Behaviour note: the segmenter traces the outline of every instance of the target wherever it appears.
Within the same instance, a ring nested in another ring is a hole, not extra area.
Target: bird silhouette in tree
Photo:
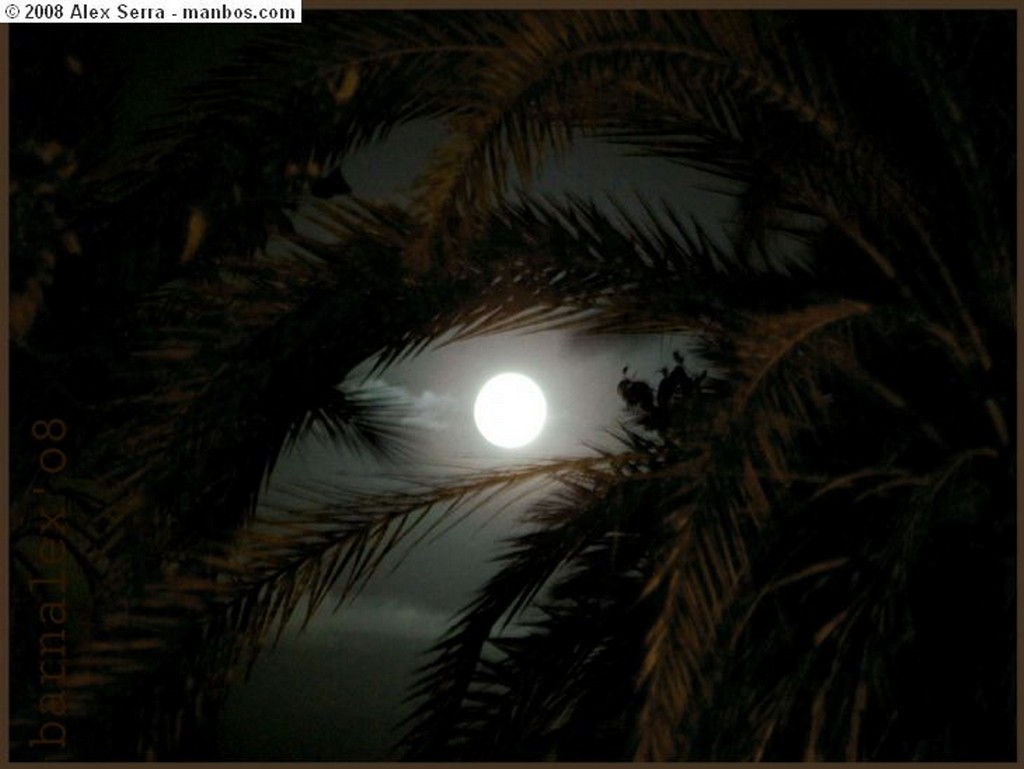
[[[618,392],[631,410],[640,411],[648,415],[653,414],[655,405],[653,390],[647,382],[640,380],[631,380],[628,375],[628,366],[624,366],[622,370],[622,378],[618,385]]]
[[[691,378],[686,371],[684,356],[678,351],[673,351],[673,357],[676,363],[672,371],[668,376],[672,382],[676,392],[678,392],[683,395],[688,395],[701,391],[701,386],[707,375],[706,369],[698,377]]]
[[[618,392],[625,402],[629,410],[640,415],[639,422],[646,428],[660,431],[668,428],[679,418],[683,408],[688,407],[693,396],[702,392],[702,385],[707,376],[707,370],[695,377],[690,377],[686,370],[684,357],[676,350],[673,355],[676,365],[670,372],[666,366],[659,369],[662,377],[655,391],[646,381],[631,379],[628,374],[628,366],[622,368],[622,378],[618,384]]]
[[[678,391],[678,382],[671,376],[667,367],[662,367],[660,371],[662,378],[658,385],[657,394],[657,406],[662,412],[667,413],[670,411],[673,399]]]

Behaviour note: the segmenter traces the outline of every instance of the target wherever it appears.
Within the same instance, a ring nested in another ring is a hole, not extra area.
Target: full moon
[[[474,418],[478,429],[485,439],[497,446],[504,448],[516,448],[524,446],[536,438],[545,423],[547,412],[546,402],[540,387],[531,379],[519,373],[502,373],[488,380],[477,396],[474,408]]]

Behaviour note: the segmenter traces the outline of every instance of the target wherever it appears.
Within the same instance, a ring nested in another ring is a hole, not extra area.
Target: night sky
[[[672,366],[672,351],[685,350],[692,372],[701,369],[686,337],[577,337],[561,332],[493,336],[437,347],[371,375],[369,364],[353,372],[346,384],[385,390],[412,407],[406,426],[416,434],[416,460],[401,466],[379,464],[309,437],[282,458],[269,485],[268,498],[289,501],[289,490],[336,486],[377,491],[396,488],[395,474],[431,476],[592,452],[592,447],[617,447],[613,434],[627,415],[615,388],[625,365],[633,376],[656,384],[661,366]],[[408,712],[402,700],[423,652],[442,635],[451,619],[492,572],[503,538],[514,532],[528,498],[496,515],[485,508],[438,540],[420,545],[394,574],[383,568],[358,598],[335,613],[329,600],[302,633],[297,618],[274,651],[262,654],[249,681],[237,685],[229,695],[216,757],[227,760],[370,760],[387,758],[397,722]],[[171,104],[178,89],[223,62],[259,28],[238,25],[172,26],[160,27],[68,30],[72,50],[85,50],[123,79],[119,97],[110,114],[110,147],[124,143]],[[613,200],[643,219],[637,196],[664,201],[682,214],[695,217],[721,243],[736,205],[725,182],[678,165],[629,155],[626,148],[579,137],[565,157],[552,155],[535,179],[533,190],[557,198],[569,193],[606,206],[614,220]],[[406,200],[406,192],[445,133],[443,124],[419,121],[397,127],[385,141],[366,146],[343,160],[343,170],[355,196],[368,200]],[[487,443],[473,425],[471,404],[486,379],[505,370],[532,376],[546,394],[549,416],[539,439],[519,450],[499,449]],[[17,33],[44,46],[40,31],[21,28]],[[303,226],[300,207],[298,231],[322,236],[314,226]]]
[[[672,366],[672,351],[683,350],[693,374],[702,366],[686,336],[590,337],[552,331],[525,334],[500,334],[431,348],[380,373],[371,373],[369,364],[352,373],[346,384],[385,389],[412,408],[406,424],[416,432],[416,461],[409,465],[381,465],[310,437],[284,457],[270,484],[270,496],[288,505],[291,490],[339,485],[380,491],[396,487],[395,475],[448,473],[512,465],[538,459],[588,454],[596,446],[615,448],[617,427],[629,417],[615,388],[625,365],[633,377],[657,383],[661,366]],[[419,545],[395,571],[383,567],[360,596],[334,613],[334,603],[328,600],[303,631],[297,616],[275,650],[259,660],[250,679],[229,695],[218,749],[223,760],[374,760],[398,757],[388,752],[408,705],[402,702],[414,672],[454,615],[495,570],[492,559],[501,552],[501,540],[516,531],[518,513],[530,502],[528,497],[496,515],[484,508],[439,538]],[[715,193],[699,173],[657,161],[626,156],[626,149],[581,138],[565,158],[552,158],[537,179],[538,189],[557,198],[565,193],[589,197],[605,206],[612,195],[637,213],[635,192],[664,200],[723,237],[735,202],[726,194]],[[513,370],[531,376],[544,390],[549,418],[535,442],[517,450],[490,446],[473,425],[472,406],[477,392],[490,375]],[[356,194],[371,198],[400,197],[444,131],[440,124],[420,123],[398,128],[387,141],[367,147],[345,160],[343,170]]]
[[[662,97],[690,146],[641,113],[631,145],[577,135],[563,155],[548,147],[528,189],[510,167],[504,198],[571,212],[579,200],[664,233],[672,220],[690,222],[742,268],[728,272],[712,248],[666,266],[633,230],[647,272],[625,291],[650,291],[623,311],[663,319],[662,307],[723,307],[721,349],[711,373],[733,413],[702,399],[682,407],[687,381],[650,416],[660,435],[637,467],[628,455],[608,493],[582,517],[572,496],[542,524],[571,543],[530,542],[531,570],[500,585],[476,618],[496,635],[505,591],[549,590],[567,568],[574,625],[557,617],[507,657],[514,669],[479,667],[480,685],[512,681],[500,749],[532,739],[529,709],[586,667],[576,713],[545,720],[535,755],[592,756],[643,725],[633,756],[727,755],[735,732],[740,755],[969,755],[971,730],[1003,734],[1000,646],[1014,635],[1001,604],[1016,554],[1005,554],[1012,526],[1012,354],[1017,317],[988,294],[1015,291],[1003,197],[1017,179],[999,168],[1013,111],[1002,88],[978,86],[1014,56],[982,48],[1014,27],[942,14],[911,24],[889,14],[782,15],[745,35],[742,16],[705,18],[670,43],[664,71],[648,70],[610,95],[610,109]],[[419,332],[474,292],[522,278],[452,256],[430,239],[326,249],[307,283],[300,264],[332,236],[313,220],[329,206],[319,195],[339,132],[386,124],[424,81],[448,94],[449,73],[492,76],[489,43],[459,46],[462,22],[454,24],[437,74],[414,54],[430,79],[340,54],[340,74],[357,79],[356,97],[340,95],[321,65],[339,46],[336,27],[308,37],[313,68],[265,65],[294,62],[290,39],[252,47],[265,80],[225,68],[262,27],[229,24],[11,28],[12,114],[12,174],[27,180],[12,197],[12,294],[11,333],[13,437],[40,442],[31,410],[64,405],[83,459],[52,500],[120,516],[85,532],[121,560],[97,570],[101,590],[87,591],[85,572],[73,574],[86,652],[80,691],[103,691],[101,705],[70,716],[95,725],[113,711],[140,728],[117,735],[113,719],[71,750],[154,756],[162,739],[175,758],[230,761],[367,761],[395,759],[418,668],[491,576],[531,506],[556,486],[475,506],[457,525],[389,553],[361,592],[340,605],[337,585],[305,627],[302,601],[275,648],[264,647],[246,681],[234,676],[213,739],[208,728],[222,682],[180,673],[217,656],[287,591],[320,578],[278,567],[296,552],[268,537],[267,572],[259,548],[237,581],[205,553],[233,547],[267,463],[298,424],[306,431],[278,457],[256,505],[257,522],[320,508],[347,495],[421,489],[470,474],[616,450],[639,421],[616,390],[623,371],[654,386],[681,351],[691,377],[709,368],[694,333],[631,336],[546,330],[440,340],[385,367],[361,356]],[[488,142],[452,148],[445,124],[418,117],[390,131],[339,160],[352,200],[422,207],[444,236],[469,204],[457,194],[500,177]],[[517,450],[491,446],[473,423],[474,398],[500,372],[527,374],[545,393],[548,419],[536,440]],[[328,441],[307,426],[351,420],[332,386],[400,402],[412,453],[391,461]],[[522,39],[487,27],[513,50],[511,103],[547,109],[531,90],[551,60],[517,74],[545,20],[533,17]],[[580,279],[595,303],[607,300],[607,251],[564,267],[555,237],[540,280]],[[11,530],[33,536],[34,454],[14,448]],[[465,118],[501,151],[517,155],[517,129],[499,118],[534,119],[509,107],[493,121],[475,89]],[[11,623],[38,626],[31,579],[21,576]],[[590,20],[549,35],[557,59],[578,35],[590,46]],[[645,46],[663,43],[658,18],[627,15]],[[417,42],[423,18],[380,33],[390,46]],[[680,102],[702,91],[733,129]],[[668,159],[709,150],[715,177]],[[458,727],[420,755],[460,755]],[[25,677],[18,712],[32,712],[43,684]],[[883,667],[902,712],[870,687]],[[413,193],[423,170],[443,192],[434,200]],[[145,637],[153,606],[157,623],[177,612],[156,643]],[[115,659],[109,693],[88,668]],[[124,648],[162,661],[143,677]],[[256,247],[287,255],[280,265],[248,259]],[[19,657],[38,660],[37,636],[24,632]],[[69,99],[51,98],[36,83],[61,82]],[[620,686],[602,704],[591,703],[610,677]],[[942,57],[942,41],[980,44]],[[690,56],[702,46],[707,34],[714,64]],[[581,654],[585,638],[615,641]],[[111,485],[93,498],[85,479]],[[600,80],[620,77],[602,58]],[[791,282],[789,266],[815,267]],[[962,64],[963,83],[942,82]],[[956,656],[948,680],[934,673]]]

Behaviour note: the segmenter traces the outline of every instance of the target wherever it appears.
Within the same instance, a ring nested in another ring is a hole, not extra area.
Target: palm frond
[[[465,253],[474,255],[472,273],[447,295],[448,311],[439,313],[383,353],[380,366],[419,353],[429,345],[443,340],[443,344],[509,331],[565,330],[592,333],[665,333],[686,330],[711,334],[732,332],[748,322],[745,313],[799,303],[803,296],[811,297],[813,281],[808,275],[786,277],[743,269],[729,248],[710,235],[698,221],[685,222],[665,202],[659,207],[641,199],[639,209],[649,217],[612,200],[619,220],[609,221],[607,210],[593,201],[571,198],[507,203],[495,211],[485,239],[471,241],[464,246]]]
[[[528,183],[546,148],[565,148],[575,127],[601,120],[600,107],[594,103],[593,94],[608,89],[614,115],[623,104],[631,104],[627,84],[653,78],[660,84],[678,75],[674,62],[691,58],[720,65],[728,59],[703,52],[691,42],[692,35],[679,34],[683,27],[654,14],[540,12],[521,16],[520,23],[494,50],[501,74],[480,82],[475,92],[464,94],[468,109],[452,118],[453,138],[439,150],[434,163],[425,171],[418,199],[425,230],[420,244],[408,254],[413,273],[422,273],[431,267],[435,248],[447,260],[457,240],[469,236],[480,213],[485,213],[507,186],[506,158],[510,158],[519,177]]]
[[[673,512],[666,517],[666,528],[654,562],[658,564],[644,587],[644,598],[657,607],[647,638],[645,659],[637,682],[644,695],[638,721],[640,727],[635,757],[646,760],[666,760],[688,755],[687,734],[694,728],[688,714],[700,711],[711,688],[709,677],[719,629],[747,576],[751,538],[767,522],[792,471],[798,433],[816,430],[825,415],[825,402],[819,389],[820,369],[807,370],[802,360],[805,345],[815,345],[814,363],[823,363],[836,355],[828,352],[828,344],[849,320],[865,312],[866,307],[850,304],[836,307],[817,307],[780,316],[778,325],[754,323],[749,335],[737,345],[738,373],[742,378],[730,403],[713,415],[709,433],[696,439],[708,441],[708,450],[691,472],[694,486],[673,500]],[[815,336],[820,335],[826,347],[820,347]]]
[[[655,456],[641,451],[596,459],[599,464],[564,479],[559,492],[534,505],[523,520],[529,531],[512,538],[500,559],[503,568],[481,588],[476,598],[463,610],[455,625],[433,650],[433,659],[423,666],[410,698],[422,700],[408,720],[409,729],[403,739],[412,759],[462,759],[493,755],[494,749],[534,759],[549,757],[544,750],[524,739],[520,723],[509,724],[510,708],[528,718],[537,733],[553,731],[563,724],[580,692],[563,687],[574,668],[587,663],[584,648],[599,647],[610,632],[583,634],[573,620],[566,618],[568,647],[578,654],[566,656],[545,645],[544,659],[524,658],[525,650],[534,646],[531,615],[538,610],[552,622],[542,622],[542,637],[550,640],[564,600],[584,600],[573,588],[579,581],[598,578],[605,587],[616,580],[607,568],[624,575],[637,565],[645,528],[650,525],[659,492],[639,482],[636,487],[642,494],[635,497],[630,477],[641,477],[639,468],[657,463]],[[532,665],[549,663],[573,664],[558,670],[558,677],[533,678]],[[535,691],[523,696],[533,682],[543,686],[556,705],[546,705],[533,699]],[[489,661],[487,649],[496,649],[508,657],[502,664]],[[485,696],[495,686],[509,690],[497,701]],[[488,707],[506,713],[491,723]],[[591,584],[592,600],[601,601],[601,591]]]
[[[307,621],[333,592],[338,606],[358,592],[386,561],[398,559],[419,540],[461,520],[492,501],[510,505],[516,488],[556,482],[557,477],[578,475],[615,460],[606,456],[539,463],[499,473],[470,474],[453,483],[400,493],[352,496],[318,510],[294,511],[282,517],[265,518],[227,545],[212,545],[182,563],[164,563],[164,578],[144,586],[103,612],[97,630],[72,659],[67,686],[78,704],[72,717],[87,723],[110,702],[137,688],[140,674],[159,680],[181,663],[177,656],[183,645],[205,650],[185,663],[197,678],[207,664],[222,686],[203,696],[179,690],[175,705],[142,713],[173,719],[180,709],[200,707],[204,697],[213,696],[203,707],[213,707],[229,681],[252,666],[266,642],[275,643],[301,604]],[[159,753],[173,747],[174,740],[149,746]]]

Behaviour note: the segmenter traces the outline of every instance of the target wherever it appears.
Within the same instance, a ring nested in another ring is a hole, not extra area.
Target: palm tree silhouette
[[[1014,315],[1012,78],[1013,17],[1007,13],[533,12],[324,13],[319,24],[271,31],[186,92],[125,153],[93,158],[67,211],[30,203],[47,189],[19,183],[14,232],[26,255],[50,248],[42,232],[72,232],[83,255],[106,255],[91,272],[59,255],[50,295],[57,312],[17,326],[13,434],[28,436],[48,401],[33,387],[63,372],[96,371],[59,402],[80,416],[65,446],[73,463],[37,496],[29,463],[12,467],[13,628],[31,640],[41,512],[63,511],[62,541],[80,583],[66,682],[79,759],[196,758],[225,691],[304,602],[310,617],[333,587],[355,593],[390,551],[413,545],[425,530],[468,515],[495,491],[546,478],[557,489],[527,515],[533,526],[510,542],[498,572],[455,620],[411,690],[416,707],[403,742],[411,759],[868,760],[1007,760],[1014,750]],[[355,366],[375,356],[382,368],[439,340],[546,326],[595,333],[692,333],[722,378],[719,399],[695,399],[683,429],[654,432],[623,426],[622,450],[446,479],[424,492],[338,498],[281,520],[253,520],[258,497],[282,450],[312,429],[379,453],[403,449],[396,406],[337,386]],[[524,180],[583,133],[737,183],[737,222],[728,246],[671,206],[645,201],[651,221],[586,200],[505,195],[513,171]],[[291,169],[312,161],[321,168],[406,121],[442,117],[450,128],[405,207],[332,196],[310,203]],[[27,756],[38,684],[18,689],[12,744]],[[289,214],[299,209],[332,235],[326,243],[295,233]],[[31,125],[12,133],[12,145],[33,151]],[[70,357],[60,358],[62,329],[75,330]],[[34,318],[40,282],[18,312]],[[36,650],[21,643],[11,657],[28,661]]]

